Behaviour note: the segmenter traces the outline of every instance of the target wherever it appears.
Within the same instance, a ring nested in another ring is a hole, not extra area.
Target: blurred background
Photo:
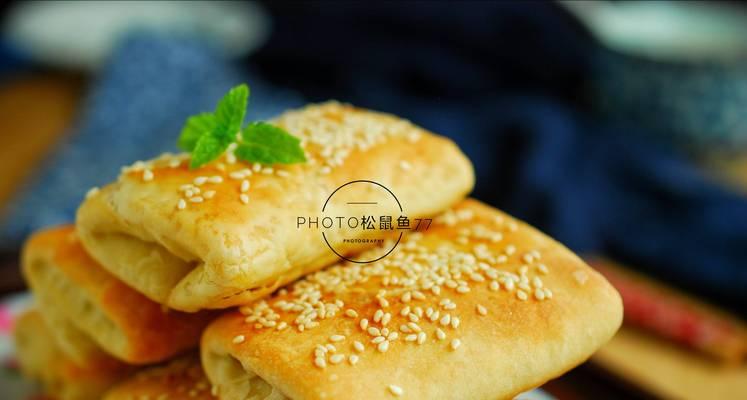
[[[584,256],[618,288],[625,302],[625,324],[617,336],[586,363],[542,387],[545,392],[558,399],[730,399],[747,398],[747,329],[747,103],[747,8],[738,2],[638,2],[634,1],[367,2],[10,2],[0,5],[0,292],[8,299],[0,310],[0,330],[6,334],[23,285],[18,272],[18,249],[29,232],[43,226],[71,221],[86,189],[115,179],[122,165],[172,150],[185,117],[211,108],[227,89],[242,81],[251,85],[250,118],[263,119],[309,102],[333,99],[396,114],[455,140],[474,162],[478,178],[474,196],[528,221]]]

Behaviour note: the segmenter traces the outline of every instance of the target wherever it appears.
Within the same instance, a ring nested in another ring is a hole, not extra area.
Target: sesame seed
[[[445,326],[449,325],[451,320],[451,316],[449,314],[445,314],[440,320],[440,324]]]
[[[400,311],[400,315],[404,317],[406,317],[410,312],[410,306],[406,306]]]
[[[381,320],[381,324],[384,326],[385,326],[390,322],[391,318],[391,314],[389,313],[385,313]]]
[[[379,305],[383,308],[385,308],[389,306],[389,302],[383,297],[379,297],[378,302],[379,300]]]
[[[395,396],[399,397],[400,396],[404,393],[404,390],[400,387],[396,385],[389,385],[388,388],[391,393]]]
[[[334,354],[336,355],[332,355],[329,359],[330,363],[335,364],[339,364],[345,360],[346,356],[343,354]]]
[[[387,340],[385,340],[378,344],[377,349],[378,351],[383,353],[387,351],[389,348],[389,343],[391,343]]]
[[[534,292],[534,296],[536,299],[541,301],[545,299],[545,294],[541,287],[540,289],[538,286]]]
[[[359,341],[354,341],[353,346],[355,350],[359,352],[363,352],[365,350],[365,346]]]
[[[368,324],[368,320],[364,318],[364,319],[361,320],[359,324],[360,328],[365,331],[366,329],[367,331]]]
[[[250,182],[247,180],[243,180],[240,187],[240,191],[242,192],[246,192],[249,190],[250,186]]]
[[[100,190],[98,187],[92,187],[92,188],[88,190],[85,196],[86,199],[90,198],[97,194]]]
[[[239,196],[241,202],[244,204],[248,204],[249,202],[249,196],[243,193]]]
[[[407,325],[412,331],[417,332],[421,332],[422,329],[420,327],[417,323],[412,322],[408,322]]]
[[[405,292],[401,297],[401,301],[404,303],[406,303],[410,302],[412,297],[411,292],[407,291],[409,292]]]
[[[376,344],[378,344],[386,340],[386,337],[382,336],[378,336],[371,340],[371,343]]]
[[[421,332],[418,333],[417,343],[420,345],[421,345],[425,342],[427,337],[426,333],[421,331]]]
[[[331,336],[330,336],[329,340],[333,342],[340,342],[346,339],[344,335],[333,335]]]
[[[381,334],[380,330],[378,328],[374,327],[369,327],[367,331],[371,336],[380,336]]]
[[[359,359],[359,358],[357,355],[353,354],[348,357],[349,364],[354,365],[358,363]]]
[[[446,310],[452,310],[456,309],[456,303],[452,303],[454,302],[447,304],[442,307]]]
[[[451,326],[455,329],[457,329],[458,328],[460,324],[460,320],[459,317],[455,316],[451,318]]]
[[[457,338],[454,338],[450,343],[450,348],[453,350],[455,350],[461,346],[461,340]]]
[[[528,299],[527,293],[522,290],[518,290],[516,293],[516,297],[521,300],[524,301]]]
[[[179,199],[178,204],[177,202],[177,207],[180,211],[181,210],[185,209],[187,204],[185,200],[183,199]]]
[[[224,178],[218,175],[214,175],[216,176],[212,176],[208,179],[210,183],[222,183]]]
[[[412,167],[410,163],[404,160],[401,160],[399,164],[399,165],[401,169],[406,171],[411,169]]]
[[[285,178],[290,176],[290,173],[288,171],[284,170],[278,170],[277,172],[276,170],[276,175],[277,175],[281,177]]]
[[[418,335],[416,334],[409,334],[405,336],[405,341],[409,342],[413,342],[417,340],[418,339]]]
[[[265,175],[270,175],[274,173],[274,169],[271,167],[266,167],[261,170],[261,173]]]
[[[470,292],[470,288],[467,286],[460,286],[455,290],[459,293],[464,294]]]
[[[314,361],[314,364],[318,367],[322,369],[326,368],[326,361],[324,358],[320,357],[316,357]]]
[[[396,332],[392,332],[387,335],[387,340],[392,341],[396,340],[399,336],[400,335]]]
[[[493,280],[494,281],[491,281],[489,285],[489,289],[492,291],[499,291],[500,287],[500,285],[497,281]]]
[[[194,179],[193,183],[198,186],[202,185],[207,182],[208,178],[208,177],[203,176],[199,176]]]
[[[550,299],[553,297],[553,292],[548,288],[544,288],[544,292],[545,298]]]
[[[239,344],[244,342],[245,340],[245,336],[243,335],[238,335],[234,337],[232,341],[235,344]]]
[[[189,199],[190,202],[197,203],[202,203],[204,201],[203,197],[199,196],[194,196]]]
[[[436,328],[436,335],[439,340],[444,340],[446,337],[446,333],[440,328]]]
[[[260,172],[262,168],[261,164],[257,163],[254,163],[252,167],[252,170],[255,172]]]
[[[548,274],[549,272],[549,271],[548,267],[544,264],[539,264],[538,263],[537,268],[542,274]]]
[[[328,166],[324,166],[320,168],[320,173],[325,174],[325,175],[331,173],[331,168]]]
[[[380,322],[381,318],[383,317],[384,313],[382,309],[378,309],[375,313],[373,318],[374,322]]]
[[[588,279],[588,276],[585,271],[581,270],[577,270],[573,272],[573,276],[576,281],[581,285],[584,285]]]
[[[358,317],[358,313],[354,310],[352,309],[348,309],[345,311],[345,315],[352,318],[356,318]]]
[[[287,324],[287,323],[283,321],[284,322],[279,323],[277,327],[277,330],[280,331],[286,329],[288,325]]]
[[[142,177],[143,181],[149,181],[153,180],[154,176],[153,172],[151,170],[147,169],[143,171],[143,173]]]
[[[484,316],[488,314],[487,309],[483,306],[479,304],[477,305],[476,306],[476,310],[478,314]]]

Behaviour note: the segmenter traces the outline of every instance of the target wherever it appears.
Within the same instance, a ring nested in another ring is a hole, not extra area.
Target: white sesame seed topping
[[[378,351],[383,353],[387,351],[389,348],[389,343],[391,343],[387,340],[385,340],[378,344],[377,349]]]
[[[92,188],[88,190],[85,196],[86,199],[90,198],[97,194],[100,190],[98,187],[92,187]]]
[[[359,341],[354,341],[353,346],[355,350],[362,353],[365,350],[365,346]]]
[[[369,327],[367,331],[371,336],[380,336],[381,334],[380,330],[378,328],[374,327]]]
[[[359,356],[353,354],[348,357],[349,364],[353,365],[357,364],[359,360]]]
[[[479,304],[477,305],[476,306],[476,310],[478,314],[483,316],[487,315],[488,312],[486,308],[483,306]]]
[[[584,285],[588,279],[588,276],[585,271],[581,270],[577,270],[573,272],[573,276],[576,281],[581,285]]]
[[[333,342],[340,342],[345,340],[345,336],[343,335],[334,335],[330,336],[329,340]]]
[[[417,343],[420,345],[421,345],[426,341],[427,337],[426,333],[421,331],[421,332],[418,333]]]
[[[290,176],[290,174],[288,171],[284,170],[277,170],[276,173],[279,177],[285,178]]]
[[[210,190],[203,193],[203,197],[206,199],[211,199],[215,196],[216,192],[215,190]]]
[[[367,331],[368,324],[368,320],[364,318],[364,319],[361,320],[359,324],[360,328],[365,331],[366,329]]]
[[[444,340],[446,337],[446,335],[444,331],[440,328],[436,328],[436,335],[439,340]]]
[[[202,185],[206,183],[208,179],[208,177],[203,176],[199,176],[194,179],[193,183],[198,186]]]
[[[204,198],[200,196],[196,196],[189,198],[189,201],[195,203],[202,203],[204,200]]]
[[[223,181],[223,177],[218,175],[214,175],[216,176],[212,176],[208,179],[210,183],[215,183],[215,184],[224,182]]]
[[[461,345],[461,340],[457,338],[454,338],[450,343],[450,347],[453,351],[454,350],[458,349]]]
[[[238,335],[234,337],[232,341],[235,344],[239,344],[244,342],[245,340],[245,336],[243,335]]]
[[[249,197],[247,194],[243,193],[239,196],[240,201],[244,204],[248,204],[249,202]]]
[[[346,356],[343,354],[334,354],[336,355],[332,355],[329,359],[330,363],[335,364],[339,364],[343,362],[345,360]]]
[[[524,301],[528,299],[527,293],[522,290],[518,290],[516,293],[516,297],[521,300]]]
[[[153,172],[149,169],[144,169],[142,177],[143,181],[152,181],[154,177],[154,176]]]
[[[249,190],[250,186],[250,182],[247,180],[243,180],[240,187],[240,191],[242,192],[246,192]]]
[[[404,392],[404,390],[400,387],[396,385],[389,385],[388,388],[391,393],[395,396],[397,397],[401,396]]]
[[[347,309],[345,312],[345,314],[347,317],[356,318],[358,317],[358,313],[355,310],[351,309]]]
[[[181,210],[185,209],[187,205],[186,201],[182,198],[181,200],[180,198],[177,204],[177,208],[180,210]]]
[[[314,364],[318,367],[323,369],[326,368],[326,361],[324,358],[320,357],[316,357],[314,361]]]
[[[413,342],[417,340],[418,339],[418,335],[416,334],[409,334],[405,336],[405,341],[409,342]]]

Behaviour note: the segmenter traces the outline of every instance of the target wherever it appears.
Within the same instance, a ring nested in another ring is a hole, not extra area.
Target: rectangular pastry
[[[108,391],[102,398],[106,400],[137,400],[141,399],[158,400],[175,400],[179,399],[212,400],[217,399],[212,388],[204,374],[197,354],[187,354],[165,364],[144,369],[119,383]],[[246,400],[256,400],[250,398]]]
[[[105,359],[91,360],[82,365],[72,360],[62,352],[51,335],[51,330],[37,310],[31,310],[19,316],[14,325],[14,340],[19,366],[23,375],[42,384],[44,392],[59,400],[98,400],[111,386],[131,373],[133,368],[122,363],[110,357]]]
[[[271,122],[299,138],[308,163],[270,167],[239,162],[230,151],[217,160],[200,168],[190,170],[186,156],[166,156],[146,162],[138,162],[125,170],[116,182],[90,194],[78,210],[77,228],[84,246],[106,269],[153,300],[178,310],[191,311],[208,308],[224,308],[245,303],[270,293],[282,285],[337,260],[318,230],[298,225],[299,218],[318,218],[331,194],[347,183],[364,180],[376,183],[347,186],[344,198],[352,203],[385,194],[384,188],[397,199],[378,206],[378,215],[405,215],[412,219],[435,214],[460,201],[472,189],[474,178],[471,164],[454,143],[396,117],[331,102],[287,112]],[[335,251],[343,256],[373,245],[356,242],[366,231],[345,226],[338,233],[353,240],[339,244]],[[336,217],[361,216],[356,208],[335,204],[324,211]]]
[[[92,358],[99,357],[103,350],[121,360],[134,364],[159,362],[198,345],[201,332],[212,316],[209,312],[190,314],[169,310],[129,287],[102,268],[88,255],[81,245],[71,225],[46,229],[33,234],[26,243],[22,252],[22,269],[40,307],[41,313],[50,326],[61,348],[71,358],[85,365]]]
[[[286,397],[298,400],[327,399],[504,399],[540,385],[582,362],[613,335],[622,321],[621,297],[606,280],[565,247],[527,225],[477,201],[468,199],[435,219],[428,232],[410,234],[389,256],[370,264],[338,264],[305,277],[268,298],[223,314],[209,325],[202,338],[201,355],[206,374],[222,400],[250,398],[269,386]]]

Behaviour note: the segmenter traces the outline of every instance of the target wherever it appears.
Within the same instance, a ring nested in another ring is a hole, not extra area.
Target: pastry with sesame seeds
[[[410,219],[432,216],[462,200],[473,188],[474,175],[471,163],[453,142],[397,117],[334,102],[327,102],[284,113],[270,122],[299,138],[307,163],[266,166],[236,160],[230,147],[225,155],[199,168],[189,169],[188,154],[165,156],[126,167],[117,181],[101,188],[86,199],[78,210],[76,225],[83,244],[92,256],[114,275],[155,301],[174,309],[190,312],[208,308],[225,308],[246,303],[271,293],[280,286],[332,263],[339,258],[328,248],[320,231],[297,226],[297,217],[318,216],[327,198],[340,186],[356,180],[376,181],[394,194]],[[352,254],[376,245],[353,240],[339,245],[339,254]],[[369,185],[350,186],[349,195],[365,201],[372,191]],[[401,215],[401,210],[391,201],[378,207],[376,215]],[[340,234],[353,239],[362,238],[365,230],[343,227]],[[360,216],[357,210],[345,210],[331,215]],[[399,168],[403,159],[407,168]]]
[[[187,354],[171,361],[164,365],[155,366],[140,371],[119,383],[105,394],[101,399],[106,400],[130,400],[134,399],[165,400],[193,399],[198,400],[215,400],[219,398],[216,390],[208,383],[200,364],[199,357],[195,354]],[[269,400],[269,398],[263,397],[255,400]]]
[[[59,400],[98,400],[111,386],[132,373],[133,367],[128,366],[110,357],[104,356],[98,359],[89,359],[82,363],[71,359],[61,350],[50,333],[52,331],[37,310],[30,310],[19,316],[14,325],[14,339],[18,363],[22,374],[26,377],[40,383],[44,392]]]
[[[123,361],[133,364],[142,364],[162,361],[198,345],[200,334],[214,314],[206,311],[190,314],[167,309],[124,284],[90,258],[77,239],[73,226],[63,225],[36,232],[27,240],[22,251],[21,263],[23,274],[40,306],[40,312],[49,325],[56,328],[51,331],[65,353],[73,359],[80,360],[104,351]]]
[[[235,384],[239,376],[257,377],[290,399],[307,400],[361,399],[508,399],[553,379],[587,359],[618,330],[622,317],[622,303],[615,288],[568,249],[533,228],[475,200],[468,199],[437,217],[428,232],[411,234],[388,256],[371,264],[340,263],[304,277],[271,296],[230,311],[210,323],[201,340],[201,359],[207,376],[227,400],[244,399],[250,387]],[[516,290],[505,289],[508,283],[527,285],[540,295],[517,299]],[[266,321],[284,321],[291,327],[281,331],[266,325]],[[574,277],[583,270],[587,280],[582,284]],[[499,243],[492,240],[493,232],[504,235]],[[541,257],[546,273],[535,267]],[[385,327],[382,314],[392,315]],[[243,335],[240,344],[232,340],[238,335]],[[467,237],[464,243],[456,242],[456,237]],[[532,254],[532,260],[523,259],[526,253]],[[529,261],[532,268],[523,268]]]

